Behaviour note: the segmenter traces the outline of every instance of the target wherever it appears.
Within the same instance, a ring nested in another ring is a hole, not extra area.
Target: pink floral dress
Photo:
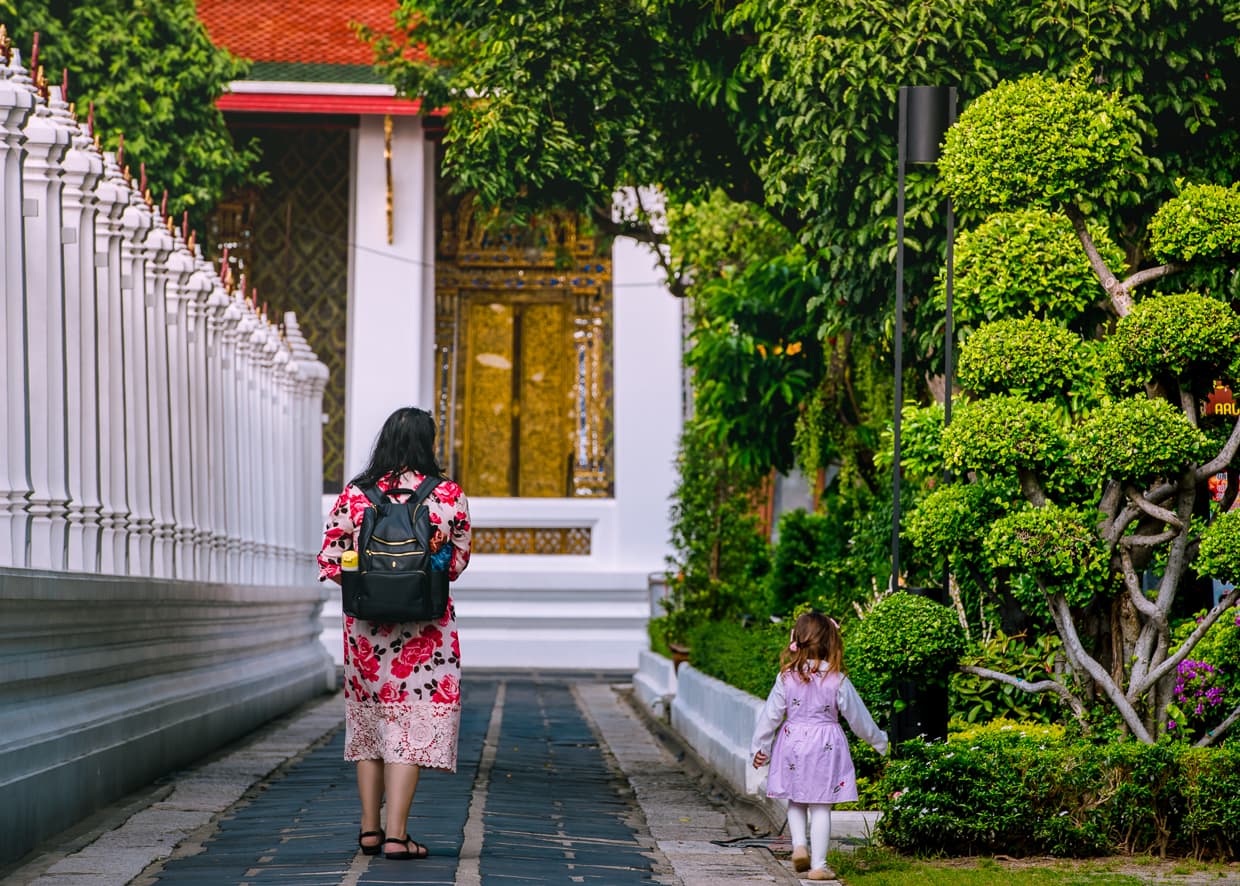
[[[450,599],[446,614],[438,621],[382,624],[346,616],[344,622],[344,692],[346,703],[346,736],[345,759],[353,761],[373,759],[455,771],[460,719],[460,654],[454,607]],[[431,550],[450,544],[449,579],[454,581],[470,562],[471,528],[467,499],[458,485],[446,479],[427,497],[431,523],[436,527]],[[329,516],[319,557],[320,581],[339,577],[341,553],[354,548],[356,533],[369,502],[361,491],[349,484],[339,496]],[[378,486],[385,491],[393,488],[416,489],[424,475],[413,471],[379,480]]]

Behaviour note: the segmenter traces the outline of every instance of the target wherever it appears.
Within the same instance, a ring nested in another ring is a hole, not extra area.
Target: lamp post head
[[[926,86],[902,87],[907,95],[907,162],[914,164],[934,164],[939,159],[940,147],[946,132],[954,118],[955,87]]]

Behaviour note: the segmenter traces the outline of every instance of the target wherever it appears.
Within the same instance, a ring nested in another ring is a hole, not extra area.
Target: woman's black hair
[[[354,487],[363,488],[375,485],[378,480],[390,474],[413,470],[428,476],[440,476],[443,472],[436,459],[434,446],[436,430],[434,419],[426,410],[414,407],[396,409],[385,421],[376,440],[368,464],[351,482]]]

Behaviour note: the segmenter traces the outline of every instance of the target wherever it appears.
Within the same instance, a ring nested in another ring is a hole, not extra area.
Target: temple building
[[[467,667],[632,668],[645,645],[651,577],[666,568],[676,443],[682,419],[681,303],[666,291],[649,247],[625,239],[605,240],[575,211],[552,212],[518,229],[498,229],[439,175],[441,120],[383,82],[355,25],[389,31],[394,0],[279,2],[275,0],[198,0],[198,12],[214,42],[252,63],[249,75],[218,101],[236,138],[260,146],[267,184],[235,194],[217,210],[210,240],[259,293],[281,293],[275,312],[296,311],[308,343],[331,371],[324,402],[324,507],[363,464],[383,418],[399,405],[432,408],[439,426],[441,463],[471,498],[475,558],[454,589]],[[339,603],[326,614],[325,643],[339,657]]]

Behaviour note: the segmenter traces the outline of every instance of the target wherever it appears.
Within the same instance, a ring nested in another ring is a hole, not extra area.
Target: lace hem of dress
[[[381,759],[385,762],[414,765],[456,772],[461,705],[430,702],[379,704],[357,702],[350,699],[346,701],[346,738],[344,759],[351,761]]]

